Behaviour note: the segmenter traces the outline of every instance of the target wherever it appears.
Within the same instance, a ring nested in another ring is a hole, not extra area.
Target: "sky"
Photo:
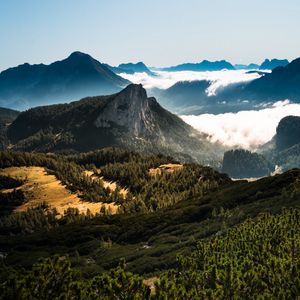
[[[213,60],[225,59],[235,63],[261,62],[265,58],[286,58],[290,60],[300,56],[300,40],[298,32],[300,25],[300,0],[294,0],[150,0],[0,0],[0,70],[26,62],[33,63],[48,63],[65,58],[72,52],[77,50],[88,53],[102,62],[117,65],[122,62],[131,62],[143,61],[150,66],[167,66],[187,62],[197,62],[204,59]]]

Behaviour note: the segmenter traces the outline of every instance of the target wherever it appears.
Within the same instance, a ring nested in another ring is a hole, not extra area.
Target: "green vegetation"
[[[98,191],[104,191],[97,200],[115,201],[121,205],[120,214],[112,215],[102,209],[96,214],[81,214],[77,209],[69,208],[63,216],[58,216],[57,211],[45,202],[24,212],[12,213],[8,210],[0,219],[0,259],[2,263],[0,274],[0,299],[258,299],[294,299],[300,296],[299,289],[300,244],[299,229],[300,170],[294,169],[282,174],[252,182],[242,181],[231,181],[228,177],[209,168],[194,164],[187,164],[171,171],[148,172],[163,165],[177,162],[161,155],[144,157],[129,151],[111,148],[88,153],[60,155],[34,153],[0,152],[0,167],[21,166],[42,166],[57,177],[73,191],[80,192],[84,200]],[[122,197],[118,189],[113,193],[101,185],[101,176],[108,181],[116,181],[119,186],[128,190],[126,197]],[[2,186],[18,193],[19,182],[3,176]],[[145,285],[143,279],[157,278],[154,290]],[[15,208],[17,197],[12,197],[6,202]],[[94,172],[92,178],[85,175],[86,169]]]
[[[10,267],[3,265],[0,273],[0,288],[2,299],[259,299],[295,299],[300,296],[300,209],[288,209],[277,215],[261,214],[254,219],[248,219],[243,223],[198,242],[195,251],[189,256],[179,256],[176,267],[161,274],[155,284],[155,290],[151,294],[151,289],[143,283],[143,277],[127,272],[124,260],[121,261],[118,267],[109,271],[96,275],[89,279],[85,279],[82,274],[71,267],[70,259],[63,257],[50,257],[40,261],[27,271]],[[219,218],[218,214],[213,218]]]

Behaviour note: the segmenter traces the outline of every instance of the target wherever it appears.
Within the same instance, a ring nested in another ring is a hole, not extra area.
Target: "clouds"
[[[207,90],[207,93],[209,96],[217,94],[218,89],[228,86],[230,84],[242,82],[246,82],[260,77],[260,75],[256,73],[247,74],[247,70],[224,70],[222,71],[193,72],[192,71],[170,72],[155,72],[158,76],[150,76],[145,73],[141,73],[127,74],[123,73],[118,75],[129,80],[134,83],[138,84],[142,84],[146,89],[155,88],[166,89],[170,87],[177,82],[182,81],[209,80],[211,84]]]
[[[205,114],[197,116],[192,115],[188,116],[180,116],[183,120],[201,132],[207,133],[210,137],[210,141],[215,142],[220,142],[225,145],[231,147],[241,147],[247,149],[255,150],[258,146],[270,141],[275,134],[277,125],[282,118],[289,115],[293,115],[300,116],[300,104],[293,104],[286,100],[284,101],[280,101],[268,108],[266,108],[256,111],[241,111],[237,113],[228,113],[215,115],[211,114]]]

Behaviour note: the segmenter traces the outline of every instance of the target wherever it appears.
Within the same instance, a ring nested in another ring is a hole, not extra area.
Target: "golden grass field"
[[[0,174],[20,179],[25,180],[24,184],[18,188],[25,192],[24,193],[26,198],[26,203],[16,208],[15,212],[24,211],[28,208],[33,207],[43,202],[47,202],[52,207],[57,209],[58,213],[62,215],[68,207],[77,208],[82,213],[86,213],[88,208],[93,214],[98,213],[103,205],[107,208],[110,207],[111,213],[116,213],[118,208],[116,204],[97,203],[82,201],[77,194],[72,193],[53,175],[47,174],[45,168],[39,167],[10,167],[12,168],[0,169]]]
[[[157,168],[152,168],[149,170],[149,174],[152,176],[160,175],[164,173],[164,172],[169,173],[171,173],[175,171],[181,170],[183,167],[183,165],[181,164],[164,164],[162,165],[161,165]]]

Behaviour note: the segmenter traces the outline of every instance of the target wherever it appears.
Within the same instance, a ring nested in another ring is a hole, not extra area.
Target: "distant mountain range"
[[[131,82],[117,75],[98,61],[86,54],[79,52],[74,52],[67,58],[61,61],[58,61],[48,65],[41,64],[37,65],[24,64],[13,68],[8,69],[0,73],[0,106],[4,106],[12,108],[23,109],[39,105],[52,103],[65,102],[87,96],[102,95],[114,93],[119,91]]]
[[[174,72],[179,71],[210,71],[231,70],[239,70],[243,69],[250,70],[256,69],[265,70],[271,70],[277,67],[281,66],[285,66],[290,62],[285,59],[281,60],[277,59],[273,59],[271,60],[267,59],[260,65],[252,63],[248,65],[240,64],[233,65],[229,62],[225,60],[217,61],[212,61],[204,60],[199,63],[186,63],[174,66],[162,68],[159,68],[159,70],[164,71]]]
[[[182,71],[217,71],[225,69],[230,70],[235,70],[234,66],[230,63],[224,60],[218,61],[213,61],[213,62],[206,60],[201,61],[203,62],[197,63],[186,63],[174,66],[164,68],[160,68],[161,71],[167,71],[171,72]]]
[[[130,74],[139,73],[146,73],[149,75],[153,76],[156,75],[152,72],[150,70],[143,62],[140,62],[136,63],[123,63],[116,67],[111,66],[107,64],[105,64],[109,69],[117,74],[124,73]]]
[[[283,66],[283,67],[289,64],[289,61],[286,59],[265,59],[260,65],[258,64],[252,63],[248,65],[240,64],[238,64],[234,65],[235,69],[240,70],[238,69],[254,70],[252,69],[268,70],[272,70],[277,67]]]
[[[260,65],[253,63],[252,63],[248,65],[242,64],[235,64],[234,66],[236,70],[248,70],[259,69],[260,67]]]
[[[289,99],[296,102],[300,102],[300,58],[293,61],[284,67],[278,67],[273,69],[271,73],[261,73],[261,77],[252,81],[228,85],[224,88],[219,90],[216,95],[208,96],[206,90],[210,83],[209,81],[198,81],[188,82],[188,81],[177,83],[168,89],[162,90],[157,89],[152,91],[153,95],[159,98],[162,104],[172,111],[177,113],[186,114],[214,113],[235,112],[242,110],[257,109],[258,104],[270,103],[285,99]]]
[[[143,153],[162,153],[171,155],[176,158],[183,160],[209,163],[216,159],[220,159],[222,151],[220,147],[209,143],[204,136],[177,117],[160,106],[154,98],[148,98],[145,89],[140,85],[131,84],[119,93],[109,96],[87,98],[68,104],[63,104],[34,108],[20,114],[8,128],[7,135],[15,150],[33,151],[87,151],[100,148],[113,146],[126,148]]]

